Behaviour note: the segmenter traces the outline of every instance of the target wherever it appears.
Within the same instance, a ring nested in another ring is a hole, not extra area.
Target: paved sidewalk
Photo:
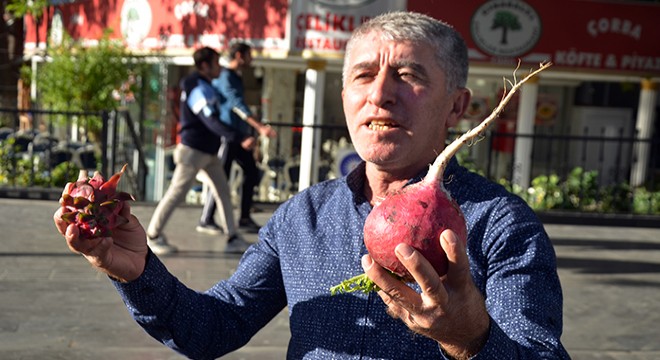
[[[150,338],[128,315],[119,297],[107,279],[89,267],[87,262],[70,252],[53,226],[51,218],[57,205],[55,201],[0,199],[0,334],[0,360],[61,359],[139,360],[183,358]],[[620,228],[547,225],[547,229],[556,248],[565,297],[564,332],[563,341],[574,360],[648,360],[660,358],[660,229]],[[204,290],[220,279],[228,277],[236,267],[239,257],[226,255],[222,251],[225,240],[193,231],[202,208],[186,205],[176,210],[166,230],[171,241],[182,249],[182,253],[164,258],[164,263],[177,276],[194,289]],[[245,347],[223,358],[231,360],[255,360],[284,359],[289,336],[287,314],[284,310]],[[144,224],[148,223],[154,205],[137,203],[133,205],[134,212]],[[264,223],[272,213],[264,212],[253,215],[259,223]],[[256,241],[256,235],[247,235],[248,240]]]

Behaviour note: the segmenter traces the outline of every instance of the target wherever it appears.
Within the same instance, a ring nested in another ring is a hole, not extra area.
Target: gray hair
[[[372,32],[379,32],[383,39],[393,41],[409,41],[419,44],[427,44],[435,48],[435,55],[438,65],[445,71],[447,78],[447,90],[452,91],[466,86],[468,67],[467,47],[463,38],[452,26],[444,22],[420,13],[399,11],[382,14],[360,25],[352,34],[347,43],[344,60],[342,78],[345,85],[349,65],[347,61],[350,57],[354,44]]]

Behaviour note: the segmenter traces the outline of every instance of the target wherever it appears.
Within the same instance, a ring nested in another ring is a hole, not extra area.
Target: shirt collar
[[[367,201],[366,197],[364,195],[364,186],[366,178],[366,162],[362,161],[346,176],[346,182],[349,189],[353,194],[354,203],[358,204]],[[452,157],[449,162],[445,171],[444,177],[446,179],[455,174],[460,167],[455,157]],[[405,186],[407,186],[421,181],[428,172],[429,167],[425,167],[418,175],[410,179]]]

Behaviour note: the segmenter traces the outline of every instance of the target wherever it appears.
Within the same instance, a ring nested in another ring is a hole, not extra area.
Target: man
[[[448,274],[440,278],[431,265],[414,249],[401,243],[395,252],[419,284],[405,284],[391,276],[368,257],[363,241],[363,225],[375,202],[409,183],[419,181],[438,152],[443,149],[448,127],[456,124],[469,104],[469,91],[465,87],[467,72],[467,48],[459,34],[446,24],[418,13],[397,12],[378,16],[357,28],[346,46],[342,98],[351,140],[364,161],[346,177],[313,185],[280,206],[260,232],[260,241],[247,250],[233,276],[201,294],[182,286],[145,247],[140,225],[134,217],[114,235],[113,240],[133,247],[120,261],[109,263],[110,255],[117,255],[114,249],[100,251],[95,243],[78,241],[73,226],[65,230],[70,249],[84,254],[100,268],[111,275],[132,316],[155,338],[191,358],[214,358],[237,349],[285,307],[289,309],[291,337],[287,359],[564,359],[568,356],[559,340],[562,328],[562,298],[553,250],[542,225],[524,202],[493,183],[459,166],[455,159],[446,168],[447,189],[460,206],[468,223],[467,247],[450,229],[442,233],[439,240],[449,259]],[[379,295],[358,293],[329,296],[329,287],[363,271],[380,287]],[[57,221],[60,232],[66,229]]]
[[[211,85],[211,80],[219,75],[221,68],[219,62],[219,54],[211,48],[205,47],[195,51],[193,55],[196,71],[181,80],[180,131],[180,142],[176,147],[174,153],[175,167],[170,186],[156,208],[146,232],[148,245],[155,254],[167,254],[178,251],[176,247],[168,243],[163,231],[171,214],[184,199],[200,170],[208,179],[213,197],[222,204],[222,213],[228,236],[228,240],[225,251],[229,253],[242,253],[249,245],[237,234],[227,179],[222,164],[216,155],[220,146],[222,136],[229,132],[226,126],[219,120],[217,107],[218,97]]]
[[[276,137],[276,132],[269,126],[263,124],[254,117],[244,100],[244,87],[239,71],[249,68],[251,61],[251,48],[247,43],[237,42],[230,46],[229,53],[229,62],[218,78],[211,82],[220,95],[220,118],[230,129],[223,139],[224,143],[218,156],[224,160],[224,167],[228,177],[234,160],[243,169],[243,178],[240,207],[239,227],[249,232],[257,232],[259,228],[250,215],[253,202],[254,190],[259,180],[259,172],[257,168],[253,152],[256,145],[256,138],[252,136],[250,127],[254,128],[260,135],[272,137]],[[214,214],[217,206],[210,193],[205,203],[197,231],[214,234],[219,233],[220,227],[214,223]]]

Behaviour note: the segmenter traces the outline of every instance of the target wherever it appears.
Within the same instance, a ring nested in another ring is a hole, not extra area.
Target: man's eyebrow
[[[352,65],[349,69],[349,73],[354,73],[361,70],[373,68],[379,66],[377,65],[377,61],[363,61]]]
[[[413,70],[414,72],[419,74],[423,76],[427,76],[428,74],[427,68],[418,62],[403,59],[396,61],[391,65],[394,68],[398,69],[405,68],[409,68]]]
[[[403,59],[396,61],[390,65],[393,69],[410,68],[415,72],[420,74],[426,76],[428,72],[425,67],[421,64],[417,62]],[[364,61],[355,64],[349,68],[349,73],[354,73],[354,72],[366,69],[370,69],[375,67],[379,67],[378,61]]]

